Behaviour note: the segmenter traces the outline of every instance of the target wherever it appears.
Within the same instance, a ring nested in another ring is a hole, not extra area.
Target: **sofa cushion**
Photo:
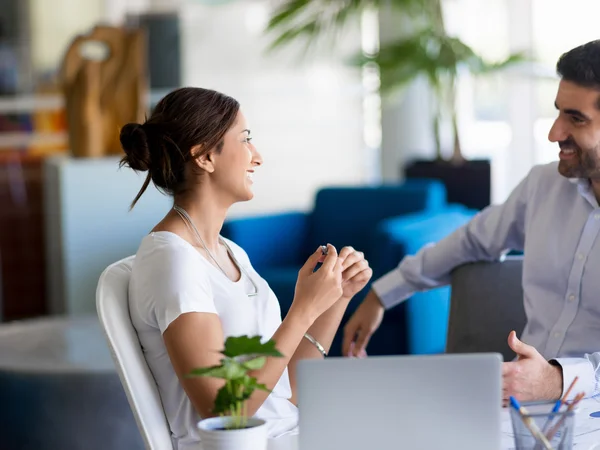
[[[288,212],[276,214],[230,219],[225,222],[221,231],[223,236],[232,240],[246,251],[254,268],[262,274],[263,269],[273,267],[282,267],[302,265],[307,258],[306,249],[306,238],[310,215],[302,212]]]
[[[335,187],[322,189],[317,193],[308,235],[308,248],[314,248],[322,244],[331,243],[339,249],[344,246],[350,245],[364,252],[369,257],[370,236],[377,225],[380,221],[387,218],[418,211],[441,208],[445,201],[445,191],[443,185],[436,181],[414,181],[416,182],[399,185],[364,187]]]

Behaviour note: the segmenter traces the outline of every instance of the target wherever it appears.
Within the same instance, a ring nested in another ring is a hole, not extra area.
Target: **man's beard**
[[[568,178],[577,178],[600,179],[600,144],[592,148],[584,150],[576,143],[572,137],[558,143],[561,150],[574,150],[575,154],[573,158],[559,161],[558,170],[560,174]]]

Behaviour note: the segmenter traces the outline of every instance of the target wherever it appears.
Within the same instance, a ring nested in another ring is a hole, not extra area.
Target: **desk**
[[[579,407],[579,411],[576,417],[575,446],[578,450],[600,450],[600,395],[594,398],[588,399],[581,402]],[[502,412],[502,433],[501,450],[515,450],[514,441],[510,416],[508,409],[504,408]],[[298,444],[298,435],[292,436],[284,436],[269,442],[268,450],[300,450]]]

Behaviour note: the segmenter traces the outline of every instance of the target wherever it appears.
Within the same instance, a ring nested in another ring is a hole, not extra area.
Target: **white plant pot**
[[[217,417],[202,420],[197,425],[201,440],[202,450],[267,450],[268,442],[268,437],[266,423],[263,419],[249,418],[247,422],[247,428],[243,429],[225,429],[234,420],[230,417]]]

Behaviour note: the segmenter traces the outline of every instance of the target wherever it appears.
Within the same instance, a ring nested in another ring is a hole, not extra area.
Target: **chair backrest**
[[[451,300],[446,353],[499,352],[504,356],[505,361],[511,360],[516,356],[507,344],[508,333],[513,329],[520,335],[526,323],[524,308],[522,282],[522,259],[518,257],[511,257],[501,262],[485,262],[465,264],[455,269],[452,274],[451,289]]]
[[[137,334],[132,324],[129,312],[128,297],[128,288],[134,256],[130,256],[111,265],[104,270],[99,280],[96,295],[96,304],[98,316],[106,337],[120,379],[147,449],[154,450],[172,449],[173,445],[169,426],[165,416],[156,383],[145,360]]]

